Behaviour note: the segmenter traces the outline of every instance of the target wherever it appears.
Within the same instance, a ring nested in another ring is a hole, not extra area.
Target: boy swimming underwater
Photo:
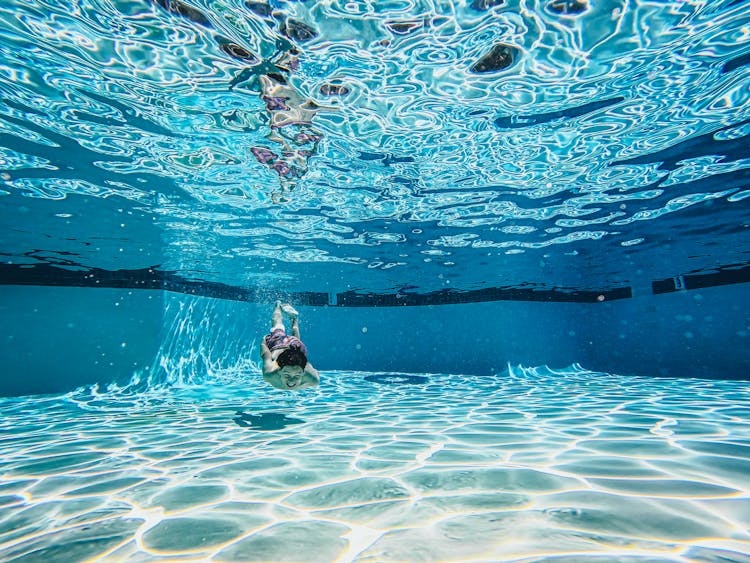
[[[262,373],[264,380],[275,388],[287,390],[297,390],[317,386],[319,382],[319,374],[307,360],[307,350],[300,337],[297,311],[289,304],[282,305],[281,301],[277,301],[271,320],[272,327],[271,332],[264,337],[261,343],[261,353],[263,361]],[[291,323],[292,335],[287,334],[283,321],[284,314],[288,317]]]

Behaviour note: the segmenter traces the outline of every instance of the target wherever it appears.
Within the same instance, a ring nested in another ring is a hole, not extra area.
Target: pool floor
[[[66,395],[3,399],[0,441],[0,559],[4,561],[322,561],[475,561],[750,562],[750,386],[746,381],[634,378],[592,373],[574,365],[564,370],[509,368],[509,372],[484,377],[325,372],[321,388],[295,395],[266,388],[255,374],[237,374],[233,381],[191,388],[97,393],[83,390]]]

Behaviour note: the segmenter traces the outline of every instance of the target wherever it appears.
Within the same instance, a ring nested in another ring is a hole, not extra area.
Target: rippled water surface
[[[738,382],[629,378],[588,372],[574,366],[564,370],[514,367],[506,373],[483,377],[342,372],[327,373],[320,388],[292,397],[258,385],[257,373],[234,373],[224,384],[138,393],[80,391],[63,396],[2,399],[0,453],[0,558],[4,561],[469,561],[746,562],[750,548],[750,388]]]
[[[529,284],[570,287],[609,285],[748,262],[747,218],[750,117],[750,8],[743,0],[632,2],[608,0],[337,1],[106,0],[57,2],[15,0],[0,5],[0,211],[5,226],[5,262],[58,264],[111,269],[156,267],[188,277],[245,286],[309,290],[386,290],[412,286],[419,290]]]

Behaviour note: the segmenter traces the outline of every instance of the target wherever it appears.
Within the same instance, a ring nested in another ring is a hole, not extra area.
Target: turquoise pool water
[[[498,562],[744,563],[750,561],[750,207],[750,2],[739,0],[4,0],[0,5],[0,556],[2,562]],[[298,306],[311,361],[321,372],[321,387],[296,394],[273,390],[259,376],[258,346],[277,298]]]
[[[572,366],[563,370],[509,366],[506,372],[492,376],[342,372],[328,372],[319,389],[292,396],[258,385],[258,374],[249,370],[210,384],[175,389],[79,391],[59,396],[2,399],[0,552],[4,561],[474,561],[741,562],[750,550],[750,424],[750,385],[738,382],[617,377]]]
[[[48,0],[12,1],[0,5],[0,211],[6,230],[2,259],[23,279],[56,281],[75,270],[99,277],[114,271],[136,288],[145,286],[151,270],[183,280],[222,283],[231,288],[304,292],[382,294],[473,290],[498,287],[600,291],[633,283],[747,265],[748,140],[749,136],[747,3],[737,0],[633,2],[618,0],[379,0],[283,1],[81,0],[72,7]],[[38,268],[36,278],[19,266]]]

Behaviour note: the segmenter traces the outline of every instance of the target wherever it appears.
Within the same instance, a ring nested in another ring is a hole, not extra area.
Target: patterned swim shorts
[[[307,349],[303,342],[294,336],[285,334],[284,329],[276,329],[264,337],[265,342],[270,351],[273,351],[280,348],[290,348],[297,349],[307,356]]]

